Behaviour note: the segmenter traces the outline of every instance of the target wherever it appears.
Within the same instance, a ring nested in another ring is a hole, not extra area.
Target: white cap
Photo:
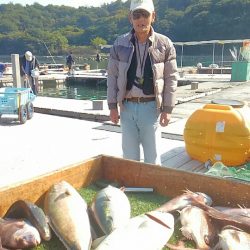
[[[31,61],[32,59],[32,53],[30,51],[26,51],[25,53],[25,57],[27,61]]]
[[[134,11],[140,9],[142,9],[148,11],[150,13],[152,13],[154,10],[154,5],[152,0],[131,0],[130,11]]]

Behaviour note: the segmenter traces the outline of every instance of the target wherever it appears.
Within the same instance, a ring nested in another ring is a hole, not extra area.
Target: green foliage
[[[127,32],[132,28],[128,20],[129,7],[130,1],[117,0],[107,4],[103,4],[100,8],[92,7],[79,7],[78,9],[66,6],[55,6],[51,4],[47,6],[43,6],[37,3],[30,5],[23,6],[19,4],[0,4],[0,54],[13,53],[22,53],[29,48],[36,54],[47,54],[49,49],[52,54],[57,54],[66,53],[69,49],[84,46],[95,46],[99,44],[112,44],[117,36]],[[240,39],[249,38],[250,34],[248,27],[250,20],[250,0],[154,0],[157,16],[156,21],[153,25],[156,31],[165,34],[175,41],[213,40],[216,39]]]
[[[106,45],[107,43],[107,41],[99,37],[97,37],[91,40],[91,45],[97,48],[98,46],[102,45]]]

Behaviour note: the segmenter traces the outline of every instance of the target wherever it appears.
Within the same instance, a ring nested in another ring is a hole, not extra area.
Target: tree
[[[91,40],[91,45],[97,48],[98,46],[102,45],[106,45],[107,43],[107,41],[100,37],[97,37]]]

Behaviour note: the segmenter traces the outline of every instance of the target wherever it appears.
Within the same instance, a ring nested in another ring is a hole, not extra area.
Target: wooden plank
[[[190,159],[190,161],[186,163],[179,167],[179,169],[181,169],[185,171],[194,171],[194,169],[195,169],[201,165],[201,161],[200,163],[199,161]]]
[[[204,163],[203,163],[195,169],[194,172],[204,173],[209,169],[205,168]]]
[[[179,168],[183,165],[190,161],[191,159],[188,154],[184,151],[185,152],[180,153],[169,159],[163,162],[163,165],[171,168]]]
[[[209,170],[207,169],[203,166],[201,166],[201,168],[196,170],[195,172],[204,173],[205,173]]]
[[[181,153],[185,152],[185,147],[175,147],[173,148],[168,151],[167,151],[161,155],[162,162],[165,162],[170,159],[173,158]]]

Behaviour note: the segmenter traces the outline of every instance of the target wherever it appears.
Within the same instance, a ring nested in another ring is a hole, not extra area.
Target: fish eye
[[[208,236],[210,235],[204,235],[204,241],[208,246],[213,247],[214,247],[216,243],[218,240],[218,236],[215,236],[212,241],[210,237]],[[216,248],[216,250],[222,250],[224,249],[220,249]]]
[[[204,235],[204,240],[207,245],[209,245],[209,239],[208,235]]]

